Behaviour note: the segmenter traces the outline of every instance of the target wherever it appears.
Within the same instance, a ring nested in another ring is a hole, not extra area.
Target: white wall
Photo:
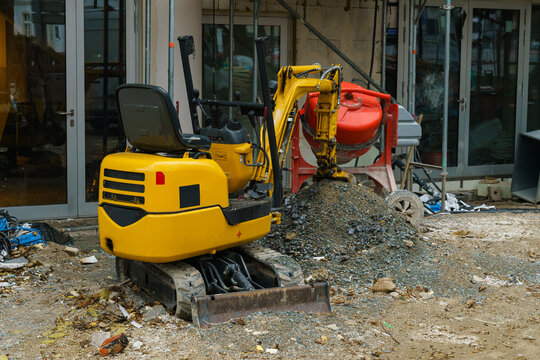
[[[200,0],[176,0],[175,4],[174,59],[174,105],[178,100],[180,104],[180,120],[183,132],[192,132],[192,127],[188,109],[187,97],[178,43],[175,39],[181,35],[194,35],[196,51],[195,56],[190,58],[193,79],[195,88],[201,88],[202,74],[202,58],[201,54],[202,38],[202,8]],[[151,14],[151,59],[150,80],[151,84],[160,86],[167,90],[168,86],[168,49],[169,21],[168,0],[152,1]]]

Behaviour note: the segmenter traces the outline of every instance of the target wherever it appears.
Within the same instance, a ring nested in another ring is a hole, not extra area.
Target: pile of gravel
[[[365,186],[330,180],[322,180],[285,199],[282,215],[282,224],[274,227],[272,232],[260,241],[263,245],[290,256],[299,262],[307,276],[321,269],[328,271],[330,281],[341,286],[348,286],[356,284],[365,286],[371,284],[375,278],[399,273],[418,256],[419,249],[416,245],[419,241],[418,231],[399,214],[387,207],[383,199]]]

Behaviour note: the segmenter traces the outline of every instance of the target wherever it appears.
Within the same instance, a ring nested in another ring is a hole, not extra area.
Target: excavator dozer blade
[[[263,311],[297,311],[317,313],[331,313],[331,308],[329,298],[329,291],[327,282],[319,282],[307,285],[299,285],[287,287],[280,287],[249,291],[193,297],[191,301],[192,319],[194,325],[203,328],[243,317],[252,313]]]

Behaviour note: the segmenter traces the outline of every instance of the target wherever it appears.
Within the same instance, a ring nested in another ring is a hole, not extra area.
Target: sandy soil
[[[433,277],[415,285],[406,275],[422,269],[407,269],[390,274],[399,288],[394,294],[374,293],[364,284],[342,287],[331,283],[333,311],[331,315],[295,313],[259,313],[205,330],[194,328],[191,324],[154,310],[161,309],[139,291],[126,284],[115,286],[114,259],[99,249],[95,232],[89,231],[75,235],[75,246],[81,249],[79,256],[73,257],[63,251],[63,246],[51,243],[42,250],[33,249],[28,257],[35,266],[15,271],[0,270],[0,281],[12,284],[0,288],[0,359],[41,359],[55,358],[64,359],[101,358],[91,343],[92,334],[98,331],[127,334],[130,344],[117,359],[203,359],[272,358],[297,359],[301,358],[382,359],[540,359],[540,213],[483,213],[433,216],[425,219],[421,228],[422,240],[416,242],[410,252],[422,255],[424,262],[416,262],[418,267],[431,266],[439,270]],[[124,320],[118,310],[119,302],[142,327],[137,328]],[[78,258],[95,254],[98,264],[82,265]]]

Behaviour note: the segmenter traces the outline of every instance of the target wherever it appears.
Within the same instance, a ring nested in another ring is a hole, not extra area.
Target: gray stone
[[[149,321],[154,320],[161,316],[163,317],[168,314],[165,308],[161,305],[155,305],[157,306],[152,307],[146,311],[143,315],[143,321],[147,322]]]

